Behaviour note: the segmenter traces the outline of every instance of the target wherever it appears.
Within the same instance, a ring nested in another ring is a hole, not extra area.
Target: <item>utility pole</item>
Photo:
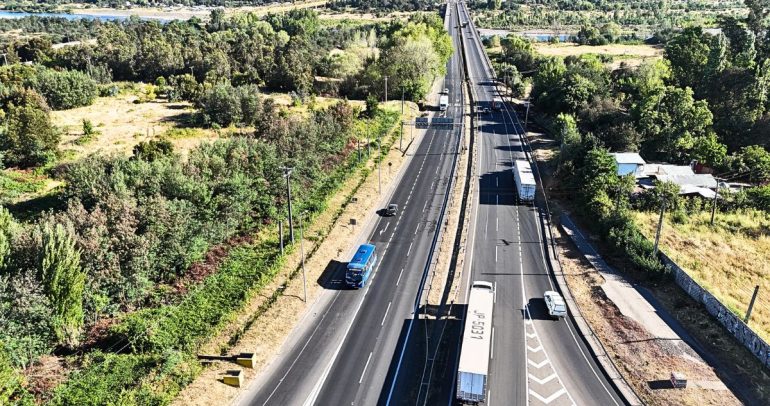
[[[294,168],[292,167],[284,167],[280,168],[284,171],[284,176],[286,177],[287,195],[288,206],[289,218],[288,216],[289,224],[289,231],[290,239],[291,243],[294,243],[293,214],[292,216],[291,188],[290,185],[290,176]]]
[[[752,312],[755,301],[758,294],[759,286],[757,285],[754,290],[745,318],[743,322],[748,324],[749,319]]]
[[[657,228],[655,241],[654,246],[653,257],[655,258],[657,257],[659,241],[660,236],[662,227],[662,223],[666,206],[666,200],[662,199],[661,209],[660,211],[659,222]]]
[[[282,256],[284,253],[284,238],[283,223],[283,219],[280,219],[279,224],[280,252]]]
[[[385,86],[384,102],[387,103],[388,99],[388,90],[387,86],[388,80],[388,76],[384,76]]]
[[[403,84],[402,86],[402,91],[401,108],[401,113],[403,119],[404,111],[405,93],[404,94]]]
[[[302,218],[308,211],[303,211],[299,216],[300,240],[301,262],[302,271],[303,277],[303,285],[304,297],[303,301],[307,303],[307,289],[306,278],[305,261],[304,246],[303,239],[304,241],[303,235]]]
[[[710,223],[711,226],[715,225],[714,224],[715,214],[716,210],[719,191],[719,179],[716,179],[717,185],[715,191],[715,195],[713,201]]]
[[[381,194],[381,169],[383,156],[382,151],[381,142],[378,138],[379,157],[378,155],[378,194],[382,195]]]
[[[528,115],[531,102],[529,96],[526,103],[525,123],[525,127],[524,130],[525,134],[524,134],[526,138],[527,135],[528,119]]]
[[[402,142],[403,138],[403,134],[404,122],[402,118],[402,120],[400,132],[399,146],[399,150],[400,150],[403,152]]]

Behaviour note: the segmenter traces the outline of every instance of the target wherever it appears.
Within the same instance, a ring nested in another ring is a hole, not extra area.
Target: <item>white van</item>
[[[548,310],[549,315],[553,318],[560,318],[565,317],[567,313],[566,306],[565,302],[558,292],[552,291],[546,291],[543,296]]]

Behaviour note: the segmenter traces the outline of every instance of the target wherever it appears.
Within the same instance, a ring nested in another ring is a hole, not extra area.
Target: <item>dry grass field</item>
[[[714,229],[709,226],[710,213],[706,212],[692,215],[686,224],[674,224],[670,221],[665,221],[661,232],[660,245],[661,249],[683,268],[700,284],[706,288],[739,316],[744,317],[755,286],[759,286],[759,293],[749,324],[752,329],[759,332],[764,339],[770,341],[770,215],[759,211],[745,211],[731,214],[717,214]],[[636,220],[648,238],[654,238],[658,217],[658,213],[635,213]]]
[[[166,134],[173,142],[177,151],[183,154],[204,141],[217,138],[217,133],[211,129],[189,128],[180,131],[188,122],[195,111],[189,103],[180,102],[172,103],[158,100],[144,103],[133,103],[138,98],[133,95],[122,95],[115,97],[100,97],[90,106],[61,111],[52,112],[53,123],[63,130],[60,148],[67,160],[74,160],[92,153],[117,154],[130,154],[134,146],[140,142]],[[83,120],[90,121],[98,133],[89,139],[83,138]]]
[[[557,56],[562,57],[586,54],[609,55],[613,57],[613,67],[616,68],[623,62],[628,66],[637,66],[646,60],[662,58],[663,54],[663,50],[661,47],[649,45],[635,45],[613,44],[598,46],[579,45],[570,43],[549,44],[549,43],[540,42],[534,44],[535,50],[539,53],[546,56]]]

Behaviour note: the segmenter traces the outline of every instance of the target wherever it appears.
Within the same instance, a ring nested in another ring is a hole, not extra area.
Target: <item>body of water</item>
[[[488,37],[496,35],[502,37],[504,37],[511,33],[536,41],[544,42],[549,40],[554,37],[558,37],[561,42],[568,42],[574,34],[555,33],[539,32],[518,32],[509,30],[495,29],[479,29],[479,32],[482,37]]]
[[[106,21],[120,21],[128,19],[130,17],[123,15],[89,14],[48,13],[44,12],[40,13],[20,12],[5,11],[0,10],[0,18],[11,19],[18,19],[30,16],[62,18],[70,20],[85,19],[96,19]],[[171,21],[174,18],[152,17],[139,17],[140,19],[149,20]]]

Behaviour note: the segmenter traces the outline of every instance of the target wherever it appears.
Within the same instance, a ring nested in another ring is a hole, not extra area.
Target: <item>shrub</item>
[[[51,122],[48,112],[32,104],[17,106],[11,106],[7,113],[7,130],[2,138],[0,146],[5,152],[4,161],[10,164],[25,167],[44,164],[53,160],[58,147],[60,135]]]
[[[49,106],[55,110],[62,110],[91,105],[98,94],[98,88],[96,82],[87,75],[78,71],[57,71],[49,69],[41,69],[34,78],[34,88],[45,97]]]
[[[168,139],[161,139],[157,140],[143,141],[133,147],[133,154],[134,158],[149,161],[153,161],[160,158],[171,156],[173,153],[173,145]]]

